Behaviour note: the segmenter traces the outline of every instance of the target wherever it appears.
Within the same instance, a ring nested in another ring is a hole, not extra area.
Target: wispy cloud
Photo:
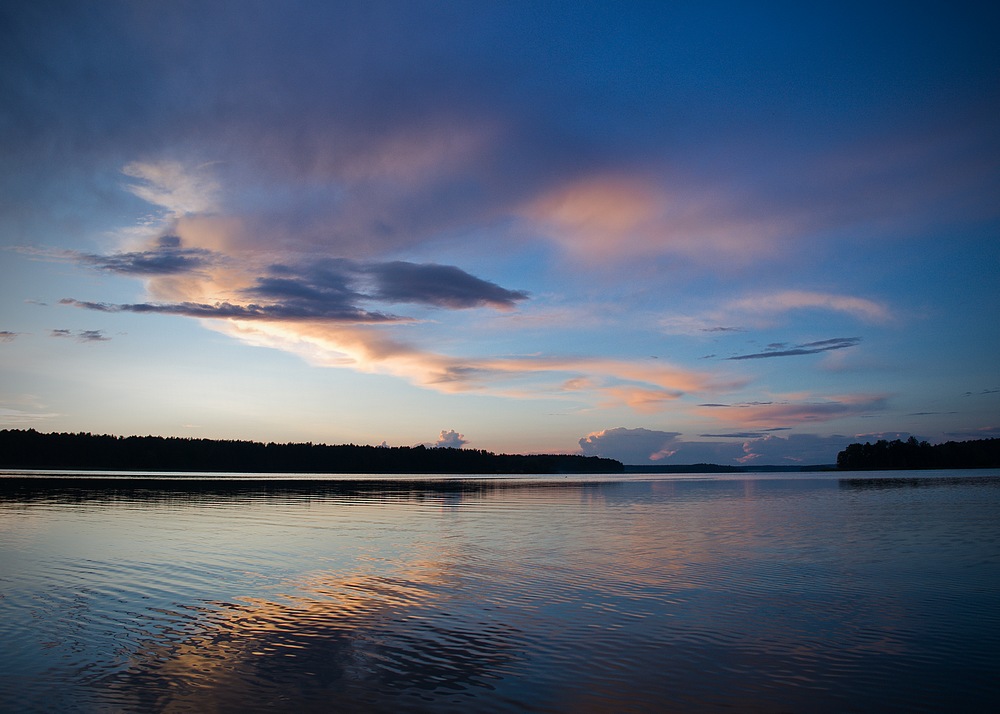
[[[209,172],[207,165],[192,168],[180,162],[172,161],[150,162],[137,162],[128,163],[122,170],[125,175],[134,180],[127,185],[128,190],[149,203],[163,207],[173,218],[187,214],[202,213],[215,209],[216,196],[219,190],[219,185]]]
[[[973,396],[980,395],[978,396],[1000,393],[1000,387],[996,388],[983,389],[977,392],[968,391],[962,394],[964,396]]]
[[[50,331],[50,336],[58,338],[72,338],[80,342],[101,342],[110,341],[111,338],[106,336],[101,330],[83,330],[73,331],[66,329],[54,329]]]
[[[951,431],[945,432],[945,436],[958,439],[983,439],[1000,437],[1000,426],[984,426],[986,427],[973,428],[965,430]]]
[[[578,260],[597,264],[668,255],[694,262],[702,266],[722,260],[728,266],[750,263],[775,247],[776,239],[789,233],[798,223],[790,218],[764,214],[743,203],[737,196],[724,193],[717,188],[696,188],[690,182],[682,183],[652,178],[637,171],[574,177],[534,198],[521,210],[537,227]]]
[[[2,330],[4,331],[0,331],[0,343],[9,343],[14,341],[18,337],[19,333],[7,330]]]
[[[670,315],[660,318],[659,326],[669,334],[706,335],[721,335],[774,327],[781,324],[788,313],[806,310],[818,310],[843,314],[867,323],[885,323],[892,319],[893,313],[885,303],[861,297],[841,294],[796,290],[754,294],[734,299],[699,314]]]
[[[279,303],[260,305],[252,303],[243,305],[226,302],[210,304],[187,302],[164,304],[156,303],[117,304],[82,301],[71,298],[62,298],[60,304],[109,313],[165,314],[204,319],[227,319],[283,321],[313,320],[317,319],[334,322],[360,322],[364,323],[394,321],[401,319],[393,316],[338,306],[306,307],[293,303]]]
[[[773,400],[727,404],[707,403],[698,405],[700,413],[727,423],[754,427],[779,425],[783,426],[830,421],[846,417],[864,416],[885,410],[888,402],[888,394],[849,394],[825,397],[800,396]]]
[[[747,296],[730,302],[724,306],[723,311],[744,315],[773,316],[797,310],[819,309],[847,314],[867,322],[879,323],[887,321],[892,316],[886,305],[869,299],[846,295],[798,290],[785,291]]]
[[[557,398],[616,404],[646,411],[662,408],[680,395],[723,392],[744,386],[747,380],[729,375],[687,369],[659,360],[653,363],[563,356],[559,355],[458,357],[439,353],[400,339],[380,325],[327,324],[320,322],[279,322],[229,320],[214,323],[217,329],[247,342],[291,351],[318,365],[349,368],[401,377],[415,384],[445,393],[475,392],[522,399]]]
[[[854,337],[850,338],[836,338],[806,343],[787,348],[782,344],[770,345],[767,351],[733,356],[725,359],[732,360],[742,360],[807,355],[853,347],[860,343],[860,338]]]
[[[4,407],[0,407],[0,424],[19,426],[25,424],[30,424],[40,422],[60,416],[58,413],[48,412],[32,412],[20,409]]]

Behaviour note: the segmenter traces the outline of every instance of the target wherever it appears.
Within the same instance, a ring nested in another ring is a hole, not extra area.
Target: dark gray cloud
[[[0,332],[0,343],[8,343],[14,341],[18,337],[18,333],[12,331],[4,330]]]
[[[364,295],[353,288],[351,283],[356,280],[353,264],[348,261],[326,260],[304,268],[295,268],[280,264],[271,266],[268,275],[258,278],[253,286],[243,291],[248,298],[262,302],[263,306],[253,303],[250,307],[262,317],[272,316],[293,319],[307,318],[375,322],[399,319],[376,312],[370,312],[358,306]]]
[[[996,388],[984,389],[978,392],[966,391],[968,392],[963,393],[963,396],[986,395],[1000,393],[1000,387]]]
[[[194,248],[182,248],[179,237],[173,236],[164,236],[159,239],[156,247],[146,251],[116,253],[108,255],[86,254],[76,254],[79,261],[102,270],[125,275],[148,276],[160,276],[190,273],[209,266],[220,258],[210,250]]]
[[[200,318],[282,321],[287,320],[322,320],[334,322],[367,323],[398,321],[402,318],[340,305],[318,305],[294,303],[279,303],[266,305],[250,304],[243,305],[226,302],[211,304],[189,302],[173,303],[150,303],[122,304],[82,301],[64,297],[59,303],[91,310],[112,313],[124,312],[142,314],[164,314]]]
[[[58,338],[73,338],[80,342],[101,342],[110,341],[111,338],[106,336],[101,330],[83,330],[73,331],[66,329],[54,329],[50,331],[50,336]]]
[[[835,338],[802,344],[786,349],[788,343],[773,343],[769,345],[766,351],[729,357],[727,360],[742,360],[805,355],[814,354],[834,350],[844,349],[858,345],[862,341],[857,336],[848,338]]]
[[[457,309],[485,306],[506,309],[527,298],[527,292],[509,290],[474,276],[454,266],[400,262],[361,263],[344,259],[326,259],[304,267],[275,264],[250,287],[240,291],[247,301],[222,301],[210,304],[195,302],[118,304],[63,298],[59,303],[104,312],[159,313],[201,318],[261,320],[321,320],[337,322],[379,322],[400,321],[406,318],[362,308],[359,303],[368,301],[407,302]],[[156,251],[93,257],[92,263],[121,273],[146,274],[155,269],[184,272],[195,265],[195,257],[171,255],[179,250],[179,241],[169,236]]]
[[[696,405],[700,407],[719,408],[724,408],[736,406],[741,407],[748,407],[767,406],[772,404],[775,402],[767,401],[755,401],[751,402],[746,402],[734,404],[714,403],[703,403]]]
[[[454,266],[431,264],[417,264],[399,261],[368,265],[367,271],[377,282],[372,298],[390,302],[419,303],[455,309],[489,306],[505,309],[514,307],[517,302],[527,299],[528,295],[525,291],[508,290],[494,283],[480,279]]]

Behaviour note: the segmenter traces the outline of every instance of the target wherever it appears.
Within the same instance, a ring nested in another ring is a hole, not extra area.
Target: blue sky
[[[980,3],[615,3],[39,2],[3,9],[0,49],[0,260],[0,428],[334,443],[447,444],[501,451],[601,454],[633,463],[826,463],[851,441],[911,435],[934,442],[996,436],[1000,430],[1000,279],[1000,52],[994,39],[998,12]]]

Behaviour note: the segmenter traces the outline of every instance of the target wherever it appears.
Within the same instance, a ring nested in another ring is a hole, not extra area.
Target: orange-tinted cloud
[[[788,234],[796,226],[792,219],[760,215],[741,207],[739,198],[716,190],[698,189],[687,185],[666,183],[635,174],[593,176],[572,180],[549,190],[523,207],[522,214],[537,225],[540,230],[578,260],[593,263],[634,259],[650,256],[674,255],[701,264],[744,265],[772,252],[779,238]]]

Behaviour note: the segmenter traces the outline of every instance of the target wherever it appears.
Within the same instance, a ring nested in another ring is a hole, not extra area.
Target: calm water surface
[[[1000,471],[877,474],[711,477],[420,478],[256,481],[0,479],[0,711],[169,712],[303,711],[696,712],[1000,711]]]

